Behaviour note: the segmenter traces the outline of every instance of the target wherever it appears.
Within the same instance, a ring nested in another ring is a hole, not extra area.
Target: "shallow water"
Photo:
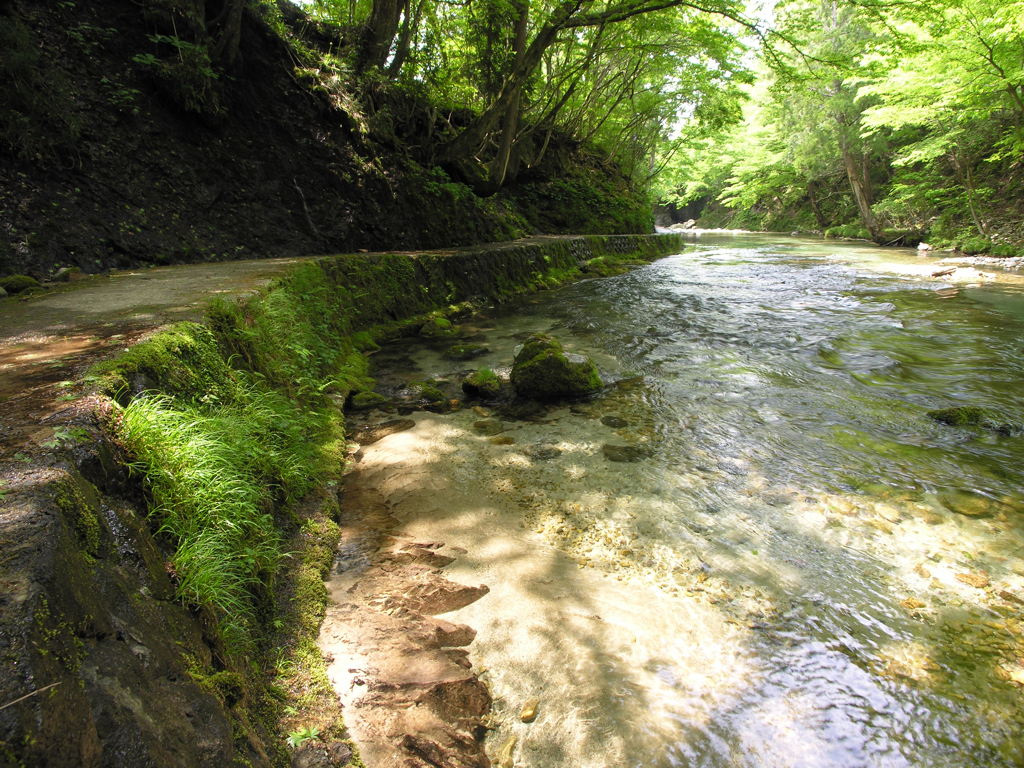
[[[1024,468],[1024,388],[1024,282],[1011,274],[962,285],[929,278],[932,267],[912,252],[804,240],[747,237],[702,238],[696,248],[616,278],[586,281],[463,322],[463,334],[491,351],[471,364],[443,361],[436,346],[388,346],[375,358],[383,392],[427,376],[457,384],[460,370],[484,365],[506,371],[517,345],[530,331],[554,332],[569,350],[594,357],[607,381],[621,382],[598,396],[526,422],[505,421],[506,446],[473,433],[471,411],[448,416],[443,470],[458,489],[486,489],[490,502],[516,517],[523,532],[567,554],[611,585],[656,591],[658,611],[700,609],[742,632],[717,659],[683,652],[676,637],[653,638],[635,663],[645,678],[612,671],[586,724],[611,746],[603,761],[592,755],[579,765],[680,766],[1024,766],[1024,620]],[[1008,433],[943,426],[925,416],[929,409],[965,404],[988,407]],[[639,447],[639,462],[610,462],[606,445]],[[659,631],[661,617],[635,618],[637,636]],[[499,652],[481,652],[489,666],[500,663]]]

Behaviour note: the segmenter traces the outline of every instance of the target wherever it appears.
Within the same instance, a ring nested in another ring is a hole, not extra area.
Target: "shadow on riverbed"
[[[443,617],[478,630],[469,658],[494,695],[495,727],[487,742],[493,757],[513,734],[517,759],[522,764],[576,766],[661,765],[905,765],[950,750],[950,734],[956,734],[955,753],[998,766],[1023,758],[1011,718],[1020,695],[1005,678],[1021,653],[1020,637],[997,620],[986,625],[969,605],[907,599],[891,576],[898,569],[856,547],[831,544],[821,534],[829,519],[840,519],[861,538],[893,535],[872,524],[878,515],[851,507],[852,514],[830,513],[817,499],[780,491],[743,499],[748,479],[722,470],[720,481],[734,489],[735,506],[724,513],[750,524],[719,528],[692,521],[690,550],[683,559],[668,558],[630,498],[618,498],[614,473],[635,470],[615,467],[586,442],[554,441],[562,452],[545,460],[530,459],[527,449],[540,438],[553,441],[551,425],[517,424],[512,445],[495,445],[470,430],[473,413],[420,417],[416,427],[369,446],[349,484],[353,491],[373,489],[401,524],[397,534],[413,541],[444,541],[441,553],[457,557],[444,574],[457,582],[491,588],[481,600]],[[518,717],[524,703],[540,698],[537,721],[525,725]],[[605,517],[573,510],[598,496],[604,499]],[[894,525],[929,525],[901,511]],[[759,534],[760,523],[770,518],[774,529],[770,542]]]

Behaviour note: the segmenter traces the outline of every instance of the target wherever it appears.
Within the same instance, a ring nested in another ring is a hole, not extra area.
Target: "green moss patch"
[[[927,415],[936,421],[947,425],[957,427],[980,426],[986,421],[988,413],[985,409],[974,406],[957,406],[929,411]]]
[[[438,316],[434,317],[429,317],[420,330],[420,335],[426,338],[445,338],[457,336],[459,332],[457,328],[445,317]]]
[[[237,380],[225,360],[217,339],[210,328],[196,323],[186,322],[171,327],[132,347],[117,359],[98,364],[90,370],[89,377],[104,393],[115,397],[128,390],[135,394],[147,390],[155,390],[190,401],[207,403],[230,402],[236,394]]]

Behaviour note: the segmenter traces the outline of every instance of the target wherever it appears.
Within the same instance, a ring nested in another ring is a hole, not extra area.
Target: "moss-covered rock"
[[[237,381],[223,356],[218,340],[211,329],[193,322],[184,322],[169,327],[131,348],[117,359],[100,363],[92,367],[88,376],[106,395],[117,396],[124,394],[137,395],[149,390],[155,390],[189,400],[208,402],[216,401],[225,402],[233,400],[236,392]]]
[[[604,386],[594,362],[579,355],[567,355],[558,339],[544,334],[536,334],[528,338],[515,358],[510,378],[519,395],[536,399],[558,399],[584,396],[601,390]]]
[[[934,420],[947,425],[956,427],[979,426],[983,425],[987,418],[987,412],[982,408],[974,406],[956,406],[929,411],[927,415]]]
[[[437,403],[445,400],[445,395],[440,389],[430,386],[425,386],[420,389],[420,399],[432,403]]]
[[[24,275],[13,275],[0,279],[0,287],[10,294],[17,294],[29,289],[40,287],[40,283],[32,277]]]
[[[444,338],[457,336],[459,332],[457,328],[446,318],[442,316],[430,316],[420,330],[420,335],[427,338]]]
[[[386,402],[387,398],[375,392],[359,392],[352,396],[351,403],[352,410],[359,411],[371,410],[378,407]]]
[[[53,281],[60,283],[69,282],[73,276],[81,274],[81,269],[77,267],[62,267],[53,275]]]
[[[498,396],[500,391],[501,381],[494,372],[487,368],[482,368],[466,377],[462,383],[462,390],[468,395],[485,399],[492,399]]]
[[[1018,255],[1018,249],[1010,243],[1003,243],[998,245],[993,246],[991,250],[991,255],[995,257],[1004,258],[1011,258]],[[1024,256],[1024,248],[1019,252]]]

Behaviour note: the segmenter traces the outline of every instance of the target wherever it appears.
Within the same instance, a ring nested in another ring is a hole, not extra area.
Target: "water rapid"
[[[476,316],[462,325],[464,338],[491,350],[472,364],[506,372],[517,344],[534,331],[553,333],[573,352],[593,357],[612,386],[599,396],[519,420],[492,415],[493,429],[468,410],[420,422],[417,436],[394,435],[392,454],[416,455],[464,506],[457,530],[481,553],[499,530],[518,545],[480,555],[476,573],[495,582],[536,579],[529,605],[503,606],[500,589],[454,617],[480,629],[474,662],[489,672],[499,715],[514,723],[518,697],[542,689],[537,726],[519,726],[519,764],[601,766],[1024,766],[1024,435],[1024,281],[1011,275],[980,275],[971,283],[932,279],[933,262],[914,253],[810,240],[734,236],[699,239],[696,247],[620,277],[586,281]],[[455,389],[467,364],[445,361],[437,344],[401,341],[374,357],[383,390],[428,378]],[[527,570],[526,551],[553,550],[583,578],[575,592],[560,592],[555,566],[546,579]],[[928,410],[957,405],[982,406],[995,420],[991,428],[954,428],[928,418]],[[434,499],[433,519],[452,518],[458,502]]]

